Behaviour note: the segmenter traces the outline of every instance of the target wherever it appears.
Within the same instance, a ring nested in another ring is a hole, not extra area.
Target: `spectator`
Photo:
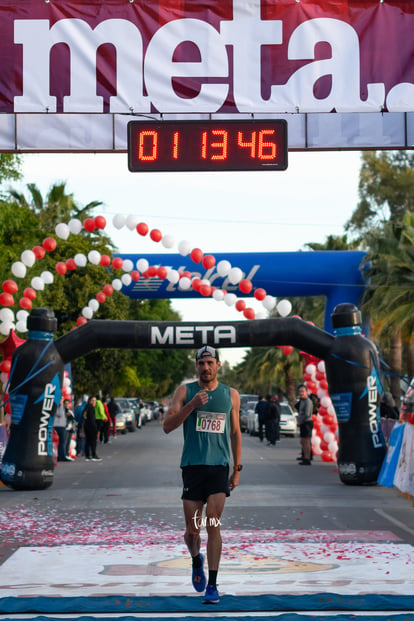
[[[267,445],[270,446],[275,446],[277,441],[280,437],[280,433],[278,433],[280,417],[280,411],[279,406],[277,402],[277,398],[269,394],[266,398],[265,423],[266,439],[268,440]]]
[[[258,416],[258,433],[260,441],[263,442],[264,435],[263,430],[265,427],[265,414],[267,407],[267,402],[264,396],[260,395],[258,398],[258,401],[256,405],[255,410]]]
[[[107,421],[107,416],[105,412],[104,406],[98,395],[94,398],[96,399],[95,404],[95,414],[97,430],[97,441],[103,442],[104,436],[104,426],[106,419]]]
[[[71,404],[69,399],[64,399],[63,403],[65,412],[66,420],[65,455],[69,460],[73,460],[70,454],[70,446],[75,430],[75,420],[73,411],[71,408]]]
[[[300,441],[302,449],[302,453],[303,457],[299,460],[299,465],[311,465],[311,457],[312,449],[311,442],[313,426],[313,421],[312,417],[313,409],[313,402],[308,396],[306,386],[300,385],[298,391],[299,400],[297,405],[298,409],[298,420],[300,432]]]
[[[108,404],[108,411],[112,428],[112,433],[113,437],[116,437],[116,417],[119,412],[119,408],[113,397],[112,396]]]
[[[63,401],[62,397],[59,404],[57,407],[54,419],[53,426],[58,436],[58,455],[57,459],[59,462],[72,461],[66,457],[66,415]]]
[[[85,460],[101,461],[96,452],[97,436],[98,431],[96,421],[96,396],[91,396],[88,400],[86,408],[83,415],[84,419],[85,443]]]

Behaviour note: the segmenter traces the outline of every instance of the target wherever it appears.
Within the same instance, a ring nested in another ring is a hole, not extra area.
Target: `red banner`
[[[292,0],[140,0],[129,2],[122,0],[54,0],[50,2],[39,0],[10,1],[0,0],[0,113],[179,113],[277,113],[414,111],[414,0],[362,1],[326,0],[299,2]]]

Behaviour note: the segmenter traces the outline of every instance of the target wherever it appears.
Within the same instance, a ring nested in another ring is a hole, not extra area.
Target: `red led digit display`
[[[132,121],[128,123],[128,167],[131,172],[172,171],[211,171],[286,170],[288,162],[287,131],[287,121],[280,119],[263,121],[256,120],[158,121]]]

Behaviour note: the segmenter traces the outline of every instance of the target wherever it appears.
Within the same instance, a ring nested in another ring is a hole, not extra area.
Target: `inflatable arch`
[[[65,364],[93,350],[101,348],[197,348],[205,344],[221,347],[250,347],[280,345],[291,345],[325,361],[329,393],[337,414],[339,431],[338,466],[340,479],[347,484],[367,484],[376,482],[386,450],[386,445],[381,429],[378,405],[380,383],[378,375],[379,365],[375,346],[361,334],[361,319],[359,310],[350,303],[337,305],[332,315],[333,335],[296,317],[247,321],[202,323],[93,320],[73,331],[53,341],[53,336],[57,323],[53,312],[47,309],[38,308],[32,311],[28,319],[28,340],[13,352],[9,391],[12,413],[11,430],[1,469],[1,482],[16,490],[44,489],[52,485],[54,473],[52,438],[53,420],[62,389]]]
[[[177,254],[150,254],[145,256],[150,265],[162,265],[170,267],[180,272],[189,271],[192,277],[206,279],[213,285],[243,296],[237,284],[232,284],[228,277],[221,277],[217,270],[217,265],[224,260],[230,260],[232,265],[237,265],[243,272],[242,278],[254,281],[254,289],[262,288],[269,294],[277,297],[326,296],[325,319],[324,328],[328,333],[332,331],[330,316],[337,305],[344,302],[348,302],[358,306],[366,282],[361,265],[366,253],[362,251],[314,251],[310,252],[248,253],[214,254],[217,263],[209,269],[194,264],[190,257]],[[133,298],[191,298],[200,295],[192,289],[185,291],[179,290],[178,285],[155,278],[132,282],[130,286],[123,288],[122,292]],[[124,260],[130,260],[135,265],[140,255],[122,253],[118,255]]]

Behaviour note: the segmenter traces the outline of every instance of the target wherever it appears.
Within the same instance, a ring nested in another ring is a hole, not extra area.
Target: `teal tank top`
[[[230,415],[232,407],[230,387],[224,384],[219,383],[216,389],[208,392],[209,399],[207,403],[199,409],[193,411],[185,421],[183,425],[184,443],[181,461],[181,467],[192,465],[230,465]],[[197,381],[187,384],[186,404],[202,389]]]

